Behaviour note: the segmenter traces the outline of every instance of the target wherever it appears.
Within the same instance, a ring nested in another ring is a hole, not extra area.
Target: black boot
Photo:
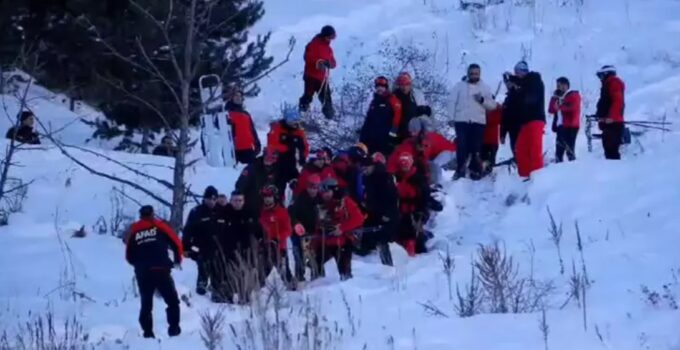
[[[335,111],[332,105],[330,104],[325,104],[322,109],[322,112],[324,116],[328,119],[333,119],[335,116]]]
[[[144,331],[143,333],[143,337],[146,338],[155,338],[155,336],[153,332],[153,331],[148,330],[150,331]]]
[[[170,326],[168,329],[168,335],[171,337],[177,336],[181,334],[181,328],[178,326]]]
[[[389,266],[393,266],[393,262],[391,254],[388,243],[382,243],[378,245],[378,250],[381,261],[383,265]]]

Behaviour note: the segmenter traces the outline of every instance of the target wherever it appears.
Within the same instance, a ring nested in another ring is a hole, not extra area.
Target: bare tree
[[[76,148],[52,139],[62,153],[92,174],[104,177],[144,193],[170,209],[169,223],[177,230],[181,229],[185,205],[188,197],[196,196],[189,190],[185,180],[185,170],[194,163],[188,161],[186,156],[190,146],[190,121],[201,113],[201,107],[192,96],[192,86],[197,80],[201,67],[206,63],[202,53],[203,48],[199,43],[210,36],[211,31],[224,26],[237,19],[235,14],[218,23],[212,23],[210,15],[217,3],[197,0],[178,1],[166,0],[168,12],[161,16],[144,7],[140,1],[129,0],[129,8],[154,27],[162,39],[161,47],[171,52],[161,57],[152,55],[143,44],[141,37],[137,38],[133,54],[123,53],[103,35],[101,28],[87,18],[82,19],[96,41],[102,45],[109,55],[137,70],[144,72],[160,84],[163,90],[171,97],[169,102],[178,118],[178,128],[169,134],[177,144],[171,181],[163,180],[135,170],[118,162],[118,165],[138,175],[155,180],[172,191],[172,195],[170,199],[152,192],[134,182],[99,171],[78,160],[67,148]],[[99,76],[102,80],[121,91],[132,100],[148,108],[171,130],[171,125],[161,110],[148,101],[138,96],[113,77]],[[289,45],[289,51],[285,59],[251,81],[246,82],[246,86],[253,84],[287,62],[296,42],[291,38]],[[183,37],[174,36],[171,19],[180,18],[181,26],[187,29]],[[83,149],[78,150],[105,157],[100,153]],[[214,96],[215,100],[223,96]],[[116,162],[109,157],[109,161]]]

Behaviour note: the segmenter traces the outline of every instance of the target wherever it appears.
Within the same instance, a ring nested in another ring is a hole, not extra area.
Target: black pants
[[[317,247],[314,254],[315,256],[316,265],[312,272],[312,280],[320,276],[325,276],[324,264],[335,257],[339,274],[343,281],[352,277],[352,267],[351,263],[352,257],[352,248],[351,243],[347,243],[342,246],[336,246],[328,245]]]
[[[239,163],[246,164],[250,164],[254,162],[257,156],[255,150],[237,150],[235,151],[236,161]]]
[[[600,127],[602,131],[602,142],[606,159],[613,159],[617,160],[622,158],[621,157],[619,149],[621,145],[622,141],[624,127],[624,123],[613,123],[611,124],[601,124]]]
[[[166,311],[167,321],[170,328],[174,328],[179,327],[180,317],[179,299],[172,276],[169,269],[161,270],[136,271],[136,277],[140,295],[141,303],[141,307],[139,317],[139,322],[144,332],[153,332],[153,320],[152,313],[154,292],[157,290],[164,300],[167,306]]]
[[[305,254],[304,252],[302,238],[296,234],[291,236],[292,248],[293,248],[294,266],[294,276],[297,281],[305,281],[304,273],[305,275]]]
[[[303,78],[304,82],[304,93],[299,100],[299,106],[302,111],[308,111],[311,103],[315,94],[317,94],[318,98],[322,105],[322,110],[324,115],[328,116],[328,113],[333,113],[332,94],[328,81],[320,81],[310,77],[306,76]]]
[[[490,173],[495,165],[496,163],[496,158],[499,147],[497,144],[482,144],[480,155],[481,161],[486,164],[484,169],[486,173]]]
[[[466,168],[469,160],[469,168],[473,173],[480,174],[481,172],[481,165],[479,161],[479,156],[483,140],[485,125],[476,123],[462,122],[456,122],[455,125],[457,149],[457,172],[462,175],[466,173]]]
[[[283,281],[289,283],[293,281],[292,273],[289,266],[286,249],[280,250],[277,243],[269,242],[265,248],[264,260],[264,272],[262,277],[266,280],[267,277],[275,267],[276,268]]]
[[[570,162],[576,160],[575,151],[575,145],[579,129],[577,128],[571,128],[560,126],[557,128],[556,147],[556,158],[557,162],[562,162],[564,157],[565,151]]]

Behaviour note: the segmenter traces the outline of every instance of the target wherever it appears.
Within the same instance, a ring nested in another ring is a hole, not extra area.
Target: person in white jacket
[[[470,176],[474,179],[481,179],[481,165],[479,159],[479,154],[483,140],[486,121],[486,112],[495,109],[497,105],[490,89],[481,79],[481,69],[479,65],[474,63],[469,65],[466,77],[455,85],[449,95],[448,107],[451,118],[448,124],[455,128],[457,148],[457,169],[453,180],[466,176],[469,161]]]

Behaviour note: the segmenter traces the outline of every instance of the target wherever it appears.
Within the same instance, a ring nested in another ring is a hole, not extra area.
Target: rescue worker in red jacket
[[[141,305],[139,320],[145,338],[154,338],[152,313],[154,293],[158,291],[167,305],[166,312],[169,336],[176,336],[181,333],[180,322],[180,303],[171,272],[172,266],[178,266],[182,263],[183,248],[182,244],[176,233],[164,222],[155,218],[153,207],[146,205],[139,209],[140,220],[132,224],[126,239],[126,261],[134,266],[136,278],[140,295]],[[168,256],[168,250],[172,250],[174,257],[172,262]]]
[[[602,84],[601,91],[597,106],[596,116],[599,120],[598,125],[602,133],[602,142],[606,159],[620,159],[621,157],[619,150],[622,141],[624,129],[625,89],[625,84],[617,75],[615,67],[610,65],[605,65],[596,73]]]
[[[261,150],[261,144],[251,116],[244,108],[243,103],[243,92],[240,88],[233,86],[230,90],[227,96],[228,100],[226,104],[226,109],[228,112],[228,121],[231,126],[236,161],[243,164],[249,164],[253,162]]]
[[[402,153],[399,157],[399,168],[395,175],[397,182],[397,189],[399,197],[399,209],[401,217],[396,239],[395,239],[407,252],[409,256],[415,256],[416,252],[416,243],[420,238],[425,233],[423,227],[428,217],[428,202],[430,195],[430,191],[427,179],[417,168],[414,164],[413,156],[409,153]]]
[[[499,147],[500,126],[502,121],[503,109],[502,105],[499,104],[494,110],[487,111],[486,116],[486,123],[480,156],[482,163],[482,174],[485,175],[491,173],[496,163],[496,157]]]
[[[572,161],[576,159],[575,152],[575,145],[580,125],[581,107],[581,97],[579,92],[574,90],[570,90],[570,81],[565,77],[561,77],[556,80],[557,87],[549,103],[549,107],[548,112],[553,115],[552,131],[556,133],[556,161],[562,163],[565,151],[569,160]]]
[[[278,197],[278,189],[272,185],[268,185],[263,188],[261,192],[263,203],[263,208],[260,214],[259,221],[263,231],[264,243],[263,251],[265,258],[265,272],[263,277],[268,276],[272,269],[276,268],[284,281],[288,283],[292,282],[292,276],[287,259],[287,242],[292,233],[292,229],[291,220],[288,212],[280,203]]]
[[[396,79],[395,83],[396,87],[393,91],[393,95],[401,102],[401,115],[398,127],[391,130],[390,134],[393,144],[398,145],[410,136],[408,129],[409,122],[414,118],[424,115],[431,116],[431,108],[426,105],[419,105],[414,94],[411,75],[407,72],[401,72]]]
[[[272,123],[268,136],[267,150],[277,151],[279,156],[277,165],[282,182],[287,183],[299,176],[297,165],[303,166],[306,162],[309,154],[309,146],[305,132],[301,125],[301,120],[299,112],[295,108],[286,107],[283,112],[283,119]]]
[[[304,56],[305,65],[303,78],[304,82],[304,93],[299,101],[299,108],[301,112],[307,112],[313,99],[314,94],[318,94],[319,101],[322,103],[322,112],[326,118],[333,118],[335,113],[332,102],[331,91],[328,78],[330,69],[335,68],[337,64],[330,44],[336,37],[335,29],[331,25],[326,25],[321,30],[306,46]]]
[[[334,176],[333,168],[328,163],[326,151],[318,150],[313,152],[310,160],[303,168],[293,188],[293,197],[295,198],[307,189],[307,185],[311,176],[317,176],[321,181]]]
[[[357,238],[352,233],[363,225],[364,217],[356,202],[344,193],[335,179],[325,179],[321,185],[321,195],[322,203],[318,211],[319,219],[318,231],[313,240],[314,252],[316,263],[313,270],[312,278],[325,275],[324,264],[332,258],[336,260],[341,280],[346,280],[352,277],[352,266],[351,266],[353,243]]]
[[[393,174],[398,171],[400,162],[399,158],[403,153],[407,153],[411,155],[415,161],[415,165],[427,176],[431,184],[440,184],[442,167],[450,162],[453,158],[456,151],[456,147],[455,143],[451,142],[439,133],[430,130],[428,117],[422,116],[411,121],[409,127],[411,137],[398,146],[391,155],[388,160],[387,167],[388,171]]]
[[[383,76],[379,76],[374,80],[375,88],[375,92],[372,100],[369,106],[365,120],[361,129],[359,141],[367,146],[369,155],[378,152],[385,154],[390,154],[395,145],[390,138],[390,131],[399,129],[402,115],[402,110],[401,103],[397,97],[390,92],[388,79]]]

